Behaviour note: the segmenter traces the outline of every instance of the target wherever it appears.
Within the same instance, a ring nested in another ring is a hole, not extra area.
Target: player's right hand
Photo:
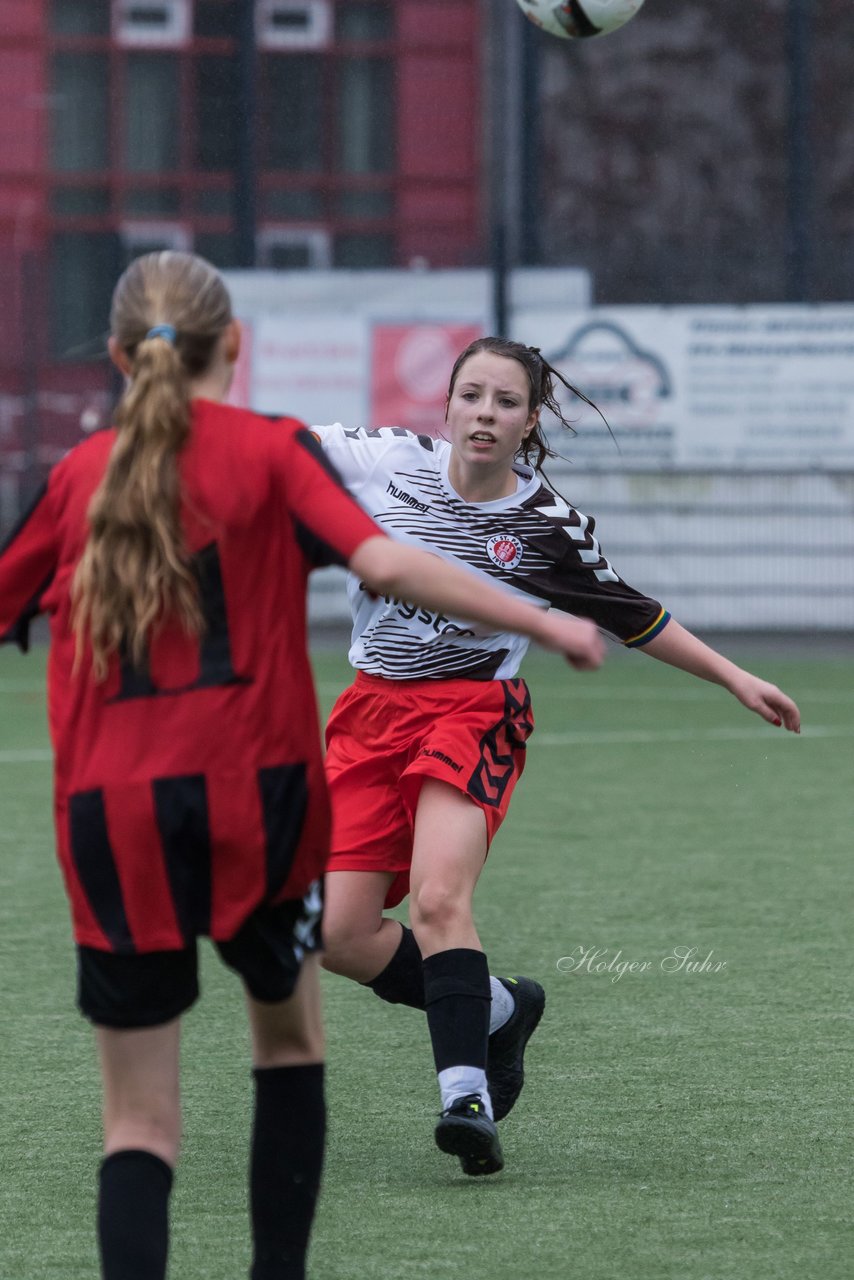
[[[605,646],[601,635],[594,623],[588,620],[572,618],[564,614],[550,612],[542,617],[546,633],[539,639],[545,648],[561,653],[575,670],[590,671],[597,669],[602,664],[605,654]]]

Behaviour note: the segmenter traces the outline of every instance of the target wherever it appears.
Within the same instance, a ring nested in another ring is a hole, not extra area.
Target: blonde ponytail
[[[181,531],[181,494],[178,458],[190,435],[190,380],[208,369],[216,342],[232,317],[226,288],[214,267],[193,255],[161,252],[138,259],[121,278],[114,294],[111,324],[113,334],[130,362],[130,379],[115,416],[117,435],[104,476],[89,505],[89,536],[72,582],[73,620],[79,661],[86,638],[91,644],[95,678],[105,678],[110,657],[119,653],[141,669],[152,632],[167,618],[174,618],[191,634],[199,634],[203,624],[196,581]]]

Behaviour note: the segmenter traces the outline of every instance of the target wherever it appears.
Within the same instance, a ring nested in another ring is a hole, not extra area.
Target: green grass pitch
[[[354,984],[326,975],[330,1121],[327,1169],[309,1273],[321,1280],[849,1280],[854,1252],[851,1225],[851,936],[854,701],[850,662],[750,654],[748,663],[800,701],[805,729],[800,739],[766,727],[722,692],[638,655],[616,652],[596,675],[574,674],[556,659],[534,654],[527,664],[538,724],[526,772],[477,894],[477,917],[493,973],[530,973],[547,988],[547,1015],[528,1052],[528,1087],[502,1128],[507,1170],[493,1179],[466,1180],[431,1141],[438,1103],[424,1019],[410,1010],[388,1007]],[[0,1273],[6,1280],[82,1280],[97,1275],[93,1205],[99,1146],[98,1084],[89,1029],[73,1008],[73,958],[65,905],[52,850],[49,754],[44,719],[43,653],[0,653],[0,940],[3,1012],[0,1062],[3,1192]],[[184,1057],[185,1143],[173,1200],[172,1280],[235,1280],[247,1272],[246,1168],[249,1092],[247,1037],[238,985],[204,944],[203,998],[186,1020]],[[342,656],[319,652],[315,662],[324,709],[349,678]],[[666,971],[675,948],[694,948],[699,971]]]

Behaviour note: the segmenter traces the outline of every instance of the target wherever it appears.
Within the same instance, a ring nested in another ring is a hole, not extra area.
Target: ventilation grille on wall
[[[326,269],[332,265],[331,239],[328,232],[320,228],[266,227],[258,233],[258,266],[276,269]]]
[[[259,44],[265,48],[322,48],[330,42],[333,30],[331,5],[328,0],[258,0],[256,11],[256,25]]]
[[[173,46],[183,44],[189,39],[191,31],[190,12],[190,0],[113,0],[113,33],[116,40],[127,46]]]

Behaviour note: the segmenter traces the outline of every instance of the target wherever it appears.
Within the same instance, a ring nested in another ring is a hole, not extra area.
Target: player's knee
[[[263,1006],[256,1003],[251,1007],[252,1053],[254,1066],[258,1068],[297,1065],[322,1061],[324,1053],[323,1027],[319,1008],[295,1006],[294,1002],[287,1001],[274,1005]]]
[[[257,1068],[267,1068],[306,1065],[323,1061],[325,1048],[322,1028],[311,1021],[282,1027],[277,1035],[268,1029],[266,1034],[256,1035],[253,1047],[253,1065]]]
[[[328,918],[325,915],[323,923],[323,951],[321,961],[323,969],[349,977],[354,964],[358,967],[360,957],[376,933],[376,929],[360,919],[343,916]]]
[[[321,961],[322,967],[329,972],[362,982],[362,974],[366,964],[370,959],[370,954],[363,945],[364,940],[357,936],[336,939],[330,943],[324,936],[324,950]]]
[[[410,903],[410,916],[412,927],[417,937],[426,933],[442,935],[449,932],[456,932],[459,928],[467,925],[472,919],[470,905],[467,901],[461,901],[459,896],[449,891],[447,886],[439,882],[427,882],[412,891]]]
[[[347,971],[348,967],[348,954],[346,950],[325,942],[326,949],[323,953],[321,959],[322,968],[329,972],[348,977]]]

